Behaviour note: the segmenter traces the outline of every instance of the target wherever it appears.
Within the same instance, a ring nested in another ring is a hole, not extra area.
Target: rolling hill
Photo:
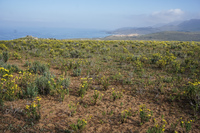
[[[184,21],[180,23],[176,24],[167,24],[163,26],[157,27],[128,27],[117,29],[113,31],[109,31],[108,33],[113,34],[126,34],[124,35],[131,34],[141,34],[141,35],[154,33],[166,31],[173,31],[190,32],[200,32],[200,19],[193,19],[185,21]]]

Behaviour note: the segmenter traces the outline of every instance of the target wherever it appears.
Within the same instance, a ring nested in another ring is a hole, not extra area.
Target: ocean
[[[64,28],[0,28],[0,40],[10,40],[24,37],[28,35],[30,35],[34,37],[43,38],[48,38],[63,39],[67,39],[84,38],[101,38],[111,35],[105,32],[107,31],[100,30],[86,29],[82,29]]]

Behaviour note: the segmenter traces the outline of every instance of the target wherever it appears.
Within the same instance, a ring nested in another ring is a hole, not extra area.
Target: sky
[[[70,28],[93,29],[111,30],[124,27],[139,27],[154,26],[173,22],[186,20],[193,19],[200,19],[200,0],[0,0],[0,27],[39,27]]]

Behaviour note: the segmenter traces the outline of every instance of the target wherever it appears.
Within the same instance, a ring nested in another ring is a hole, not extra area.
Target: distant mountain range
[[[142,35],[154,33],[167,31],[171,31],[186,32],[200,32],[200,19],[192,19],[190,20],[184,21],[177,24],[178,23],[170,23],[163,26],[157,27],[127,27],[118,29],[113,31],[109,31],[108,33],[111,34],[118,34],[122,35],[121,34],[125,35],[132,34],[138,34]]]

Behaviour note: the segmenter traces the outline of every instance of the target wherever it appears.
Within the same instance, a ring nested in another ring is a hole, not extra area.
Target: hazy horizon
[[[60,0],[56,1],[50,0],[36,0],[32,1],[22,0],[0,0],[0,28],[7,27],[13,28],[22,27],[26,28],[27,27],[54,28],[71,28],[90,29],[113,30],[118,28],[127,27],[135,27],[150,26],[168,23],[176,21],[180,21],[192,19],[200,19],[200,7],[199,9],[200,1],[198,0],[173,0],[163,1],[157,0],[145,1],[127,0],[123,1],[119,0],[108,0],[110,1],[102,0],[101,1],[87,0],[84,1],[78,0],[71,1],[67,0]]]

